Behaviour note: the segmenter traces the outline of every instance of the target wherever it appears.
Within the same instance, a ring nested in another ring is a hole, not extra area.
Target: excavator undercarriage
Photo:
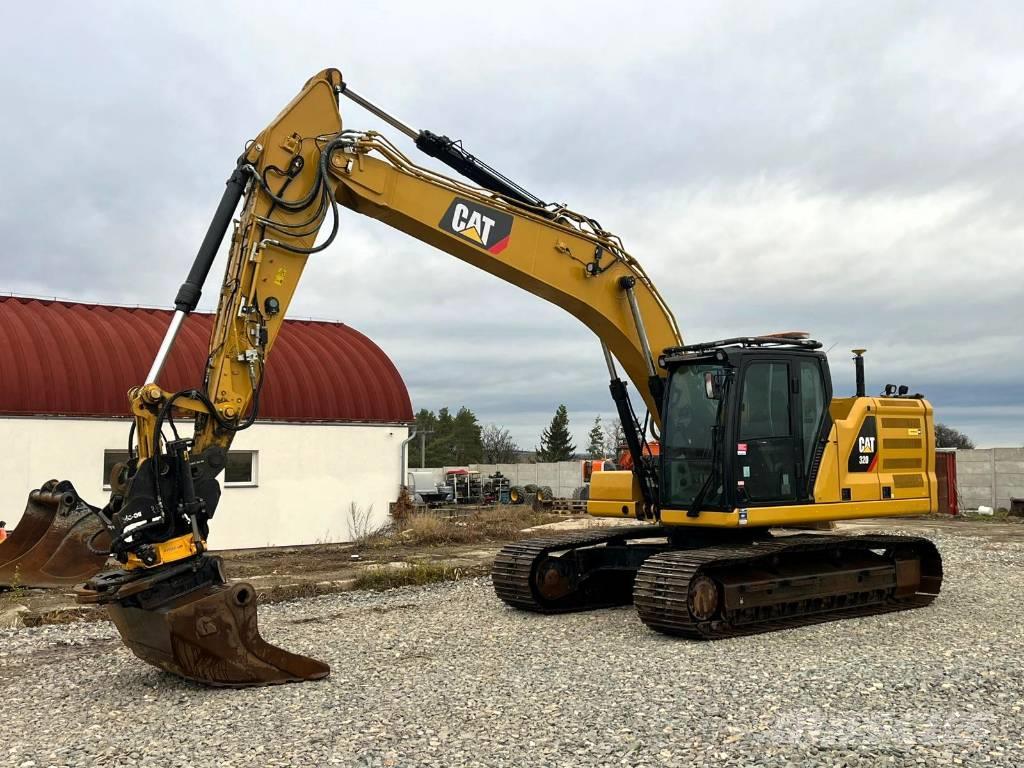
[[[613,528],[523,541],[505,546],[496,557],[491,577],[498,597],[514,608],[543,613],[583,611],[633,602],[642,621],[657,632],[700,640],[719,639],[808,625],[833,620],[920,607],[931,603],[941,590],[942,562],[935,545],[923,538],[888,535],[771,534],[767,531],[722,536],[717,544],[702,535],[686,536],[656,525]]]

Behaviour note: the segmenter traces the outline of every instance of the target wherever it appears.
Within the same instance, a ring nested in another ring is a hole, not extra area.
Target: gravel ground
[[[147,667],[122,648],[111,624],[93,623],[0,632],[0,765],[30,768],[58,765],[249,766],[554,766],[827,765],[831,766],[1024,765],[1024,637],[1019,599],[1024,592],[1024,544],[948,535],[935,537],[946,558],[947,584],[938,602],[926,609],[707,644],[664,638],[644,628],[629,608],[551,618],[514,612],[497,602],[486,579],[375,593],[346,593],[261,608],[263,635],[285,647],[326,659],[334,670],[324,682],[242,691],[206,690]]]

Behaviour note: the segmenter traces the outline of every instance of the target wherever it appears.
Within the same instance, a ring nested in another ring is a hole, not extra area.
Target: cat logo
[[[513,220],[510,214],[484,206],[469,200],[457,197],[452,202],[439,223],[441,229],[468,241],[492,254],[497,254],[505,250],[509,243]]]
[[[855,442],[851,449],[848,462],[848,472],[873,472],[877,466],[877,431],[876,420],[874,416],[867,416],[862,424]]]

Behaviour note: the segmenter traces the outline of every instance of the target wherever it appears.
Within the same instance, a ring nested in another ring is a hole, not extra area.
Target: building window
[[[257,472],[257,451],[229,451],[223,479],[225,487],[254,487],[258,485]],[[109,449],[104,451],[103,472],[103,490],[110,490],[110,474],[115,464],[129,461],[128,451]]]
[[[129,458],[128,452],[124,450],[105,450],[104,455],[102,480],[103,490],[110,490],[110,478],[112,470],[115,464],[127,462]]]
[[[257,478],[257,451],[229,451],[224,476],[224,486],[229,487],[253,487],[258,485]]]

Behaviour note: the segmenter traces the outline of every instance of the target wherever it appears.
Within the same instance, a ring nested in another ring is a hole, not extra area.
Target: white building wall
[[[372,510],[372,525],[379,526],[388,522],[388,504],[396,499],[404,468],[401,464],[401,443],[408,435],[408,427],[395,425],[260,423],[237,435],[231,449],[257,451],[257,487],[224,487],[208,540],[213,550],[350,541],[350,505]],[[12,528],[21,517],[28,492],[51,478],[70,480],[85,500],[100,507],[105,504],[109,492],[103,490],[103,450],[125,450],[130,422],[124,419],[34,418],[0,418],[0,444],[7,447],[0,455],[0,517]]]

